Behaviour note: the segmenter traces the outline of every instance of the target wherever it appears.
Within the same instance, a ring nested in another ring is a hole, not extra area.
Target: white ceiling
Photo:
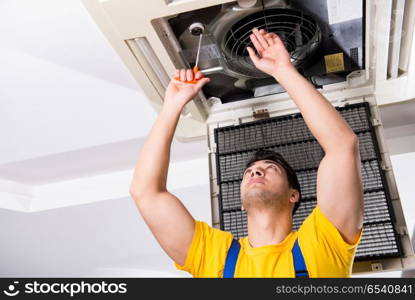
[[[0,138],[1,142],[0,169],[0,178],[32,184],[37,184],[133,167],[140,146],[151,127],[156,115],[143,93],[122,62],[90,17],[80,1],[68,0],[55,1],[51,0],[1,0],[0,5],[0,83]],[[173,154],[173,160],[205,153],[206,143],[204,141],[181,146],[177,145]]]
[[[27,0],[2,0],[0,4],[2,15],[1,19],[2,41],[14,50],[19,50],[36,58],[71,70],[111,82],[137,91],[138,87],[117,56],[91,18],[80,1],[76,0],[62,0],[58,1],[48,0],[31,1]]]
[[[58,1],[45,0],[37,1],[17,0],[1,1],[0,8],[3,13],[0,19],[2,42],[0,60],[1,68],[0,79],[2,83],[1,94],[2,98],[0,114],[1,140],[7,142],[2,147],[1,163],[23,160],[142,136],[149,128],[155,114],[144,99],[142,92],[88,15],[80,2],[68,0]]]

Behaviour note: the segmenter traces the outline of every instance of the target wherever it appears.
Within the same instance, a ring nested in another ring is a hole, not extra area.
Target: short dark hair
[[[252,157],[248,161],[245,168],[246,169],[248,168],[257,161],[264,160],[270,160],[275,162],[284,169],[287,176],[288,182],[290,187],[297,190],[299,194],[298,202],[295,203],[292,215],[294,215],[300,204],[301,196],[301,190],[299,182],[295,171],[283,157],[282,155],[272,150],[266,149],[261,149],[256,151]]]

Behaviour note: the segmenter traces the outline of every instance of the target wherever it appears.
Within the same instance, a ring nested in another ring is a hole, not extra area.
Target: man
[[[195,277],[221,277],[232,268],[231,277],[296,277],[297,260],[293,260],[295,245],[298,244],[305,266],[303,271],[310,277],[350,277],[356,247],[361,237],[363,218],[363,197],[360,173],[360,161],[357,137],[333,107],[309,82],[298,73],[291,63],[289,54],[277,35],[254,28],[250,37],[256,51],[247,47],[250,57],[257,68],[275,78],[286,90],[301,112],[307,125],[326,153],[319,166],[317,180],[317,206],[303,223],[298,232],[292,232],[292,218],[293,208],[300,198],[300,189],[294,172],[280,155],[272,152],[259,152],[249,163],[244,173],[241,188],[242,209],[247,210],[248,224],[248,236],[234,242],[231,234],[211,227],[203,222],[195,221],[180,201],[166,189],[170,147],[182,107],[190,101],[209,80],[199,72],[194,76],[199,80],[197,84],[185,83],[194,79],[191,70],[177,70],[175,76],[167,88],[163,108],[140,153],[131,185],[130,192],[141,214],[161,246],[174,261],[177,268],[187,271]],[[239,249],[232,266],[228,261],[233,245]]]

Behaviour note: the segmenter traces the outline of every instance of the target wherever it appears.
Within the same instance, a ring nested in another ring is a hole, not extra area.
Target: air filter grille
[[[215,134],[218,184],[220,189],[219,202],[221,222],[221,229],[232,232],[235,237],[247,236],[247,220],[246,213],[240,210],[241,203],[240,196],[240,185],[245,164],[257,149],[270,149],[282,154],[285,158],[296,171],[301,186],[302,196],[302,201],[293,219],[293,230],[297,230],[304,220],[316,206],[316,180],[318,166],[325,153],[312,135],[300,114],[295,114],[246,123],[236,126],[230,126],[215,129]],[[363,183],[365,212],[364,219],[364,229],[362,239],[357,249],[356,260],[377,257],[401,256],[399,236],[395,232],[393,226],[394,213],[391,206],[389,193],[383,171],[380,166],[380,157],[375,133],[370,122],[370,111],[367,103],[346,106],[338,109],[341,114],[357,135],[359,140],[361,159],[361,170]]]

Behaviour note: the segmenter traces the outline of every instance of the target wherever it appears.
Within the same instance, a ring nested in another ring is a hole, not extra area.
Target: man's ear
[[[290,200],[288,200],[292,203],[295,203],[299,201],[299,194],[298,190],[294,189],[291,189],[291,191]]]

